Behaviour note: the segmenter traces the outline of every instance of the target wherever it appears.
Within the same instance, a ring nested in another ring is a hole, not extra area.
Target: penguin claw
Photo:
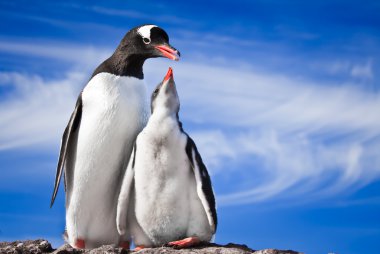
[[[85,241],[83,239],[77,238],[79,239],[76,239],[74,246],[74,248],[79,249],[85,249]]]
[[[176,248],[185,248],[190,247],[196,245],[200,243],[200,241],[198,237],[189,237],[181,240],[169,242],[168,245],[173,247]]]

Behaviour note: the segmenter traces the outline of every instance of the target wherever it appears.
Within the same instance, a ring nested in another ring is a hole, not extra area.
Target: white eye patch
[[[141,35],[143,39],[143,41],[145,44],[149,44],[151,41],[151,37],[150,39],[151,33],[151,29],[154,27],[158,27],[155,25],[147,25],[140,27],[137,31],[137,33]]]

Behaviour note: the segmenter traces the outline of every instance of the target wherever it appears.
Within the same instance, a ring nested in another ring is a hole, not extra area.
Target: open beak
[[[180,52],[171,46],[167,44],[162,44],[154,47],[160,52],[163,57],[166,57],[172,60],[178,61],[180,57]]]

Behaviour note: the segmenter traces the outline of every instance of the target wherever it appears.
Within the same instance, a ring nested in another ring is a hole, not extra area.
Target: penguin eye
[[[150,44],[151,40],[151,39],[147,37],[143,37],[143,42],[146,44]]]
[[[156,88],[154,91],[154,95],[158,95],[157,94],[159,90],[159,88]]]

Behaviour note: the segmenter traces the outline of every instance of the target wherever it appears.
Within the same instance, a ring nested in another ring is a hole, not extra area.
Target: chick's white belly
[[[135,209],[137,222],[145,232],[151,241],[156,245],[164,244],[175,239],[178,239],[186,236],[189,218],[189,185],[190,172],[187,166],[186,159],[183,155],[178,157],[173,156],[173,152],[162,148],[159,153],[156,153],[146,146],[140,146],[141,150],[136,155],[136,159],[139,163],[135,169]],[[142,155],[144,159],[137,157]],[[178,145],[176,149],[181,149]]]

